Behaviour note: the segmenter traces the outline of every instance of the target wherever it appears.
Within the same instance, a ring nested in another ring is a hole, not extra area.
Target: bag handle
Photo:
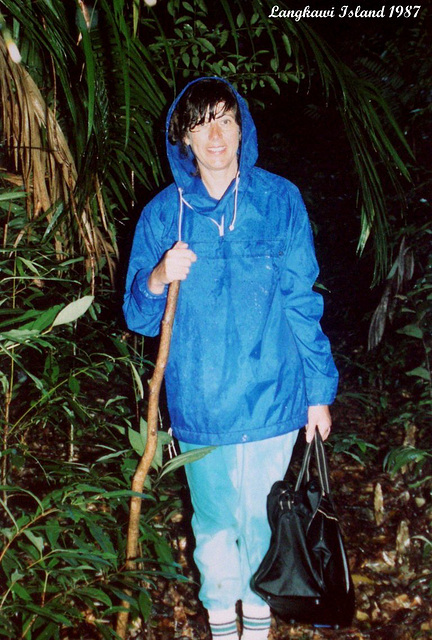
[[[310,461],[313,448],[314,450],[318,473],[321,491],[325,494],[330,494],[328,467],[323,441],[320,433],[318,429],[316,429],[315,436],[312,442],[308,444],[305,451],[301,468],[296,482],[295,491],[299,490],[303,482],[305,474],[308,482],[310,476]]]

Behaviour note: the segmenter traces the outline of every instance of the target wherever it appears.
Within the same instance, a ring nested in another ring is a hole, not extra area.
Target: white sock
[[[208,610],[208,613],[212,639],[217,640],[234,640],[238,638],[237,623],[237,617],[235,607],[223,610]]]
[[[266,605],[262,606],[256,605],[250,605],[243,603],[242,609],[243,613],[242,617],[243,623],[243,627],[242,640],[267,640],[271,622],[270,613],[270,608]]]

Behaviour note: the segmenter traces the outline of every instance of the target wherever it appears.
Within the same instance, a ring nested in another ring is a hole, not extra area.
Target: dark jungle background
[[[318,286],[325,300],[324,328],[330,337],[341,376],[340,394],[333,408],[334,430],[328,446],[333,487],[356,588],[357,612],[349,630],[315,629],[273,621],[273,638],[410,639],[432,638],[431,427],[431,131],[432,77],[430,8],[401,6],[390,19],[390,4],[364,2],[364,10],[386,7],[386,18],[270,19],[271,1],[160,0],[152,7],[141,0],[0,0],[0,83],[1,105],[0,187],[1,246],[0,347],[1,508],[0,637],[28,640],[116,638],[115,621],[122,598],[130,602],[130,638],[206,638],[205,618],[198,602],[183,471],[169,457],[169,422],[162,402],[158,449],[144,491],[140,533],[141,566],[135,571],[125,571],[125,546],[131,479],[145,446],[147,384],[157,352],[157,342],[127,332],[121,313],[123,282],[133,230],[142,207],[170,178],[164,151],[164,116],[173,98],[189,79],[202,75],[222,75],[235,84],[248,100],[258,127],[261,166],[289,178],[301,189],[310,213],[321,270]],[[281,9],[304,7],[279,3]]]

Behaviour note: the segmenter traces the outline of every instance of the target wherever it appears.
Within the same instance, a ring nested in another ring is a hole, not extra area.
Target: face
[[[205,122],[192,128],[185,137],[185,143],[190,146],[197,161],[200,172],[208,172],[214,175],[218,172],[223,171],[235,175],[238,166],[237,155],[240,139],[240,130],[232,110],[223,112],[224,106],[221,102],[216,111],[216,116],[214,120],[208,120],[207,116]]]

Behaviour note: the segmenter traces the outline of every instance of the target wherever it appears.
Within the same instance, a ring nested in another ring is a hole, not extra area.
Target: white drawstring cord
[[[193,209],[193,208],[183,197],[183,190],[180,186],[178,189],[179,199],[179,205],[178,228],[178,241],[182,241],[182,229],[184,209],[184,205],[185,205],[191,209]]]
[[[184,209],[184,205],[188,206],[191,210],[193,208],[183,197],[183,190],[180,186],[178,189],[179,199],[179,206],[178,229],[178,241],[182,241],[182,228]],[[229,231],[234,231],[237,216],[238,200],[238,192],[239,186],[240,172],[238,171],[236,175],[235,181],[234,194],[234,206],[233,217],[230,225],[229,226]],[[212,218],[208,218],[218,227],[219,232],[219,236],[224,236],[224,218],[223,216],[220,224]]]
[[[178,227],[178,241],[180,242],[182,239],[182,231],[183,209],[183,205],[182,188],[180,187],[178,188],[179,198],[179,206]]]
[[[234,231],[236,219],[237,215],[238,197],[238,192],[239,182],[240,172],[238,171],[236,175],[234,199],[234,209],[233,218],[229,228],[230,231]]]
[[[220,224],[215,220],[213,218],[209,218],[211,222],[213,222],[217,227],[219,231],[219,236],[222,237],[224,236],[224,216],[222,216],[221,222]]]

